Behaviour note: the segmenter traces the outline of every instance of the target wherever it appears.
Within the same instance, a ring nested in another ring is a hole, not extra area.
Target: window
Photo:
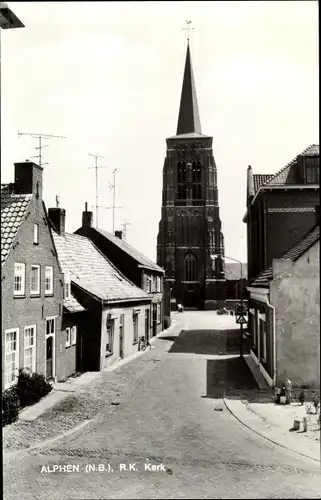
[[[34,244],[38,244],[39,242],[39,226],[38,224],[34,224]]]
[[[40,266],[38,265],[31,265],[31,277],[30,282],[31,280],[30,289],[30,294],[35,295],[35,294],[39,295],[40,293]]]
[[[77,339],[77,327],[75,326],[73,326],[71,330],[71,341],[72,345],[76,345]]]
[[[53,294],[53,267],[51,266],[46,266],[45,271],[45,293],[46,295]]]
[[[14,266],[14,295],[17,296],[21,296],[25,295],[25,264],[21,263],[15,263]]]
[[[191,254],[187,254],[187,255],[185,258],[185,281],[196,281],[195,262],[195,257]]]
[[[71,293],[71,289],[70,274],[68,273],[65,274],[64,287],[64,298],[66,299],[70,297]]]
[[[156,291],[159,292],[161,291],[161,281],[160,277],[157,277],[156,280],[157,284]]]
[[[262,354],[262,361],[265,362],[267,361],[267,346],[266,327],[266,322],[260,319],[260,333],[262,340],[263,353]]]
[[[107,335],[106,352],[105,357],[110,356],[113,354],[114,334],[114,320],[107,320]]]
[[[71,345],[71,329],[72,328],[68,327],[66,329],[66,340],[65,345],[66,347],[70,347]]]
[[[307,164],[306,169],[306,183],[311,184],[319,184],[319,168],[318,168],[315,166],[308,166]]]
[[[24,368],[31,372],[35,372],[36,370],[36,325],[25,327],[24,332]]]
[[[19,333],[19,328],[15,329],[5,330],[5,388],[9,387],[16,381],[16,377],[18,373],[19,365],[19,355],[18,351]]]
[[[49,318],[51,319],[46,319],[46,335],[54,335],[55,333],[55,318]]]
[[[133,316],[133,343],[137,343],[138,341],[138,314],[134,313]]]

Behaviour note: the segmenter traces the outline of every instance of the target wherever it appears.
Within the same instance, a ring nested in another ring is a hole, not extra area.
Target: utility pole
[[[44,134],[26,133],[22,133],[18,131],[18,137],[24,135],[26,135],[30,136],[39,140],[39,146],[35,148],[35,149],[39,150],[39,154],[31,157],[34,158],[38,158],[38,163],[41,168],[44,164],[48,164],[48,162],[43,163],[42,160],[42,150],[44,147],[48,147],[50,145],[43,145],[42,142],[43,139],[60,138],[67,138],[63,136]]]
[[[99,208],[98,197],[98,169],[103,168],[108,168],[108,166],[98,166],[98,158],[105,158],[102,156],[100,156],[96,154],[89,153],[89,156],[93,156],[94,158],[94,167],[89,167],[89,169],[95,168],[96,188],[96,206],[95,204],[96,212],[96,228],[98,228],[98,212]]]

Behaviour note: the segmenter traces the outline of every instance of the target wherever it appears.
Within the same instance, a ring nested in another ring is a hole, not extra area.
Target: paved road
[[[239,338],[237,333],[222,329],[226,320],[209,312],[185,312],[180,318],[183,330],[177,338],[159,339],[153,343],[153,349],[136,360],[114,372],[127,381],[126,392],[120,396],[120,405],[110,406],[101,412],[94,423],[51,447],[22,452],[14,459],[4,461],[4,500],[71,499],[75,500],[147,498],[319,498],[321,490],[320,470],[315,463],[269,442],[253,433],[233,418],[223,406],[220,397],[223,388],[249,388],[256,385],[236,356]],[[41,472],[42,467],[73,464],[79,467],[79,472]],[[85,472],[87,464],[104,467],[104,471]],[[122,463],[129,469],[131,463],[134,470],[119,470]],[[147,464],[158,465],[161,470],[155,471]]]

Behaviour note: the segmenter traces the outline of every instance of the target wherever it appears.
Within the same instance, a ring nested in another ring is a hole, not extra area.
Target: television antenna
[[[129,221],[125,220],[123,224],[121,226],[123,231],[124,237],[125,238],[126,238],[127,226],[132,224]]]
[[[38,158],[38,163],[40,167],[49,163],[50,162],[43,162],[42,159],[42,149],[45,147],[49,147],[49,144],[44,145],[41,141],[45,139],[60,138],[66,138],[65,136],[61,136],[49,134],[45,134],[27,133],[22,133],[18,131],[18,137],[25,135],[29,136],[33,138],[38,139],[39,143],[38,147],[35,147],[35,149],[39,150],[39,151],[38,155],[33,156],[30,158]]]
[[[98,166],[98,158],[103,158],[105,157],[96,154],[90,153],[88,155],[94,157],[94,167],[89,167],[89,169],[95,169],[96,189],[96,205],[94,206],[96,210],[96,228],[98,228],[98,213],[100,206],[99,208],[98,197],[98,169],[103,168],[108,168],[108,166]]]

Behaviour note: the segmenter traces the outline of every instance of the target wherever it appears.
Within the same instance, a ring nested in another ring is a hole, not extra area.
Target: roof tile
[[[7,258],[20,226],[24,218],[32,197],[32,194],[24,195],[18,195],[13,193],[13,184],[1,184],[1,265],[3,266]]]
[[[79,235],[66,233],[64,237],[59,235],[53,230],[53,236],[60,264],[63,272],[70,275],[71,281],[89,293],[100,299],[107,301],[118,301],[136,299],[144,299],[149,298],[147,294],[133,284],[118,271],[109,260],[102,255],[102,254],[88,238]]]
[[[96,229],[97,233],[98,232],[107,239],[129,255],[141,265],[159,272],[164,272],[164,270],[128,243],[124,240],[104,230]]]

